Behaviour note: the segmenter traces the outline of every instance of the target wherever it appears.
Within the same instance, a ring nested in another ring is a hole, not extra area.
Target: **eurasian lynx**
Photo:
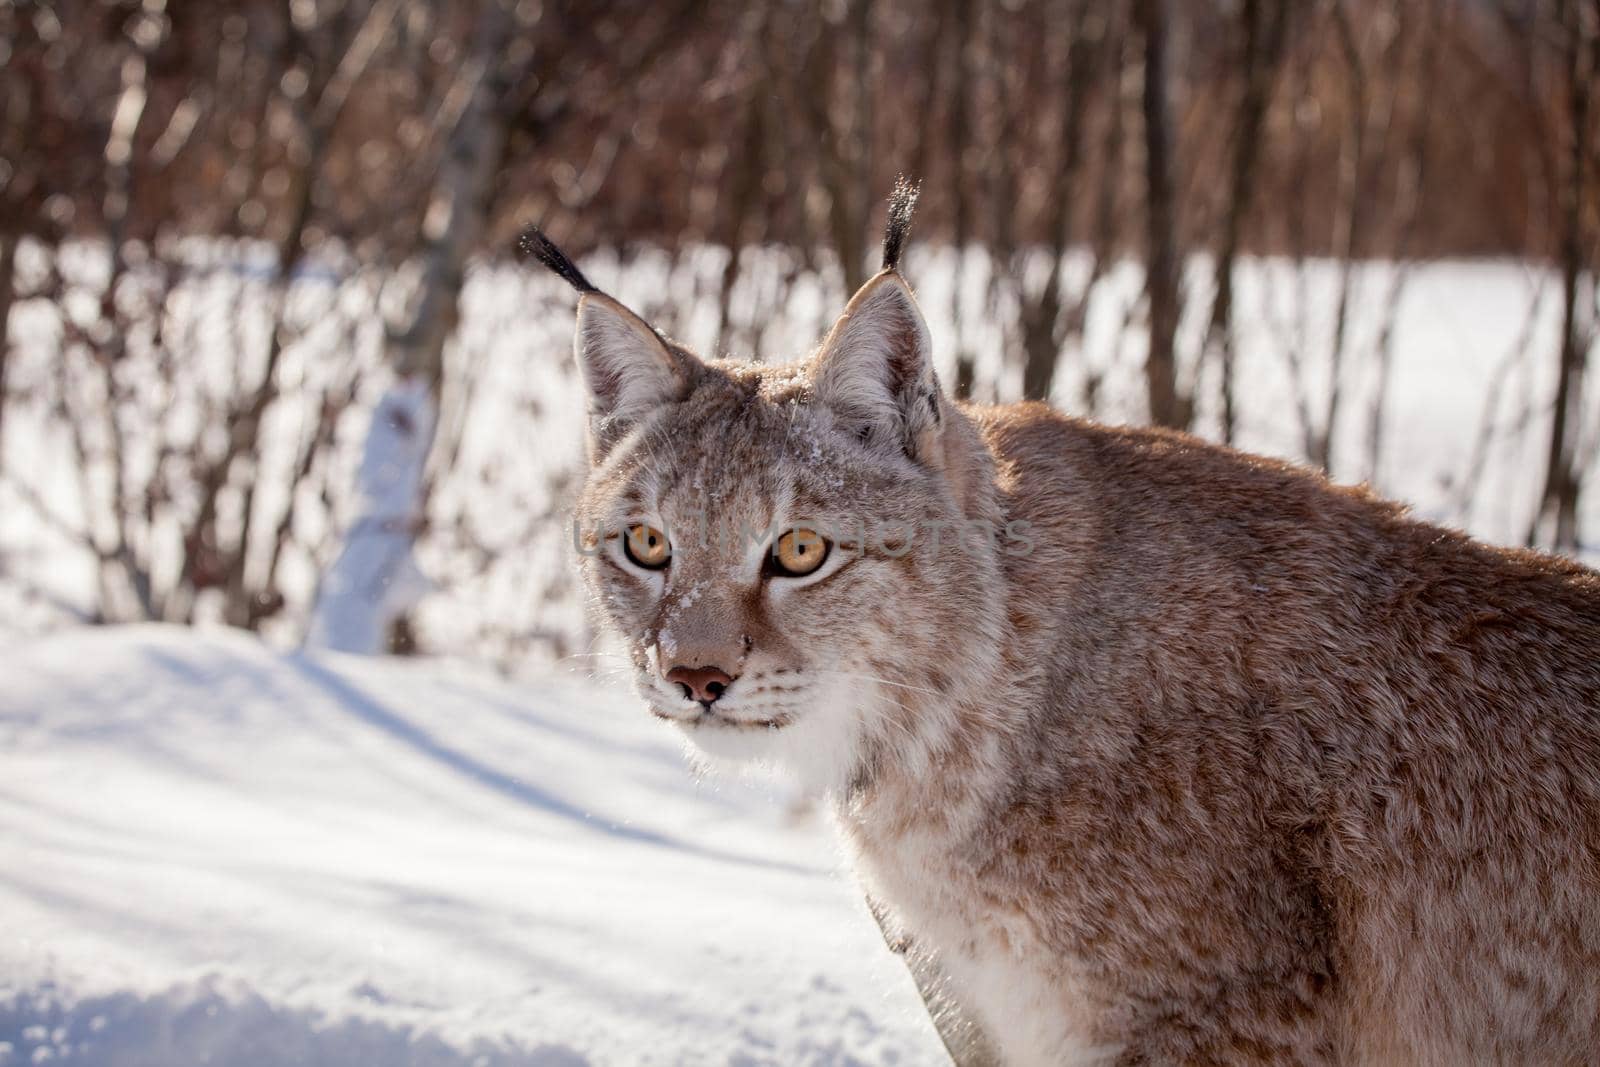
[[[783,763],[831,796],[862,880],[894,921],[936,952],[955,994],[1009,1063],[1593,1064],[1600,1061],[1600,574],[1551,557],[1487,547],[1303,470],[1164,431],[1097,427],[1034,404],[982,408],[951,402],[938,388],[925,321],[897,264],[914,194],[900,189],[892,206],[884,270],[860,289],[814,355],[788,366],[701,360],[598,291],[538,233],[529,249],[580,289],[576,352],[591,397],[590,468],[580,503],[584,577],[605,622],[627,642],[642,697],[710,757]]]

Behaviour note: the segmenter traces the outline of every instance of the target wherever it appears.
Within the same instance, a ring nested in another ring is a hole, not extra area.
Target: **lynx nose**
[[[710,666],[693,668],[679,666],[671,669],[665,677],[668,682],[677,684],[683,689],[685,696],[695,700],[708,707],[719,698],[735,679],[719,668]]]

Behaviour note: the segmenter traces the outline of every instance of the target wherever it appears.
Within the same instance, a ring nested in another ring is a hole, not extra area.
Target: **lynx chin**
[[[780,764],[829,795],[860,879],[891,930],[912,940],[978,1047],[1005,1064],[1593,1064],[1600,1061],[1600,574],[1546,555],[1493,548],[1406,516],[1400,507],[1294,467],[1158,430],[1098,427],[1035,404],[983,407],[952,402],[933,374],[928,328],[898,263],[915,193],[902,185],[892,200],[884,270],[862,286],[812,355],[789,365],[702,360],[599,291],[536,230],[524,246],[579,290],[575,351],[590,396],[589,469],[579,502],[580,566],[602,623],[624,641],[649,712],[678,726],[707,759]],[[890,528],[1026,529],[1029,551],[1008,551],[1006,537],[841,538],[863,521]],[[704,525],[765,534],[703,537]]]

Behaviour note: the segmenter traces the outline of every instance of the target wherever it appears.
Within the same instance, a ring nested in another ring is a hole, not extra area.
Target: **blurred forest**
[[[568,309],[570,299],[511,266],[515,233],[535,221],[574,252],[621,264],[665,256],[660,291],[642,307],[672,334],[692,311],[716,349],[772,355],[768,329],[802,286],[839,301],[873,270],[883,198],[899,172],[924,179],[916,244],[945,250],[984,295],[954,312],[996,324],[992,354],[958,334],[947,385],[977,399],[1043,398],[1086,414],[1102,412],[1096,375],[1081,358],[1092,297],[1125,263],[1139,264],[1139,297],[1121,326],[1137,337],[1145,419],[1234,441],[1249,383],[1236,359],[1240,262],[1268,257],[1298,279],[1314,266],[1331,279],[1325,327],[1286,334],[1281,355],[1298,385],[1290,419],[1301,458],[1347,478],[1373,478],[1382,466],[1394,316],[1417,263],[1484,256],[1534,264],[1552,283],[1530,287],[1520,359],[1541,366],[1535,500],[1521,540],[1573,554],[1584,547],[1580,499],[1600,446],[1595,384],[1584,380],[1595,347],[1600,234],[1600,0],[835,0],[746,4],[711,0],[0,0],[0,500],[17,525],[40,530],[92,562],[93,589],[69,597],[53,587],[45,555],[5,549],[0,576],[38,604],[89,620],[217,621],[299,637],[312,630],[319,585],[362,530],[391,540],[368,579],[411,590],[384,607],[386,645],[435,647],[411,617],[424,587],[470,589],[525,543],[526,525],[494,529],[467,496],[514,495],[528,522],[552,518],[572,473],[556,462],[515,492],[488,460],[460,481],[496,324]],[[582,644],[572,625],[525,621],[475,632],[467,643],[501,657]],[[375,411],[417,461],[399,473],[360,462],[363,427]],[[573,431],[533,395],[517,449]],[[534,571],[516,594],[530,600],[570,597],[559,562]],[[468,277],[498,273],[506,297],[474,311]],[[40,456],[47,438],[68,451],[71,477],[51,478]],[[415,550],[427,581],[398,581],[395,562]],[[1376,290],[1359,279],[1367,262],[1390,265]],[[1372,343],[1355,341],[1357,317],[1375,324]],[[1546,311],[1560,322],[1552,333],[1531,326]],[[1475,449],[1494,448],[1487,416]],[[521,358],[560,363],[562,349]]]

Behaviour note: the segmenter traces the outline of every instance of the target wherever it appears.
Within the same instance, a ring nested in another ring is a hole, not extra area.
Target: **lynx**
[[[955,1002],[1004,1064],[1592,1064],[1600,1061],[1600,574],[1554,557],[1486,546],[1308,471],[1161,430],[1101,427],[1034,404],[984,407],[952,402],[935,379],[926,324],[898,263],[916,193],[902,186],[892,199],[884,261],[810,356],[789,366],[700,359],[597,289],[540,233],[527,247],[579,290],[575,351],[589,395],[589,469],[578,506],[582,573],[604,624],[625,642],[643,701],[709,759],[782,765],[829,796],[858,875],[892,926],[930,955]]]

